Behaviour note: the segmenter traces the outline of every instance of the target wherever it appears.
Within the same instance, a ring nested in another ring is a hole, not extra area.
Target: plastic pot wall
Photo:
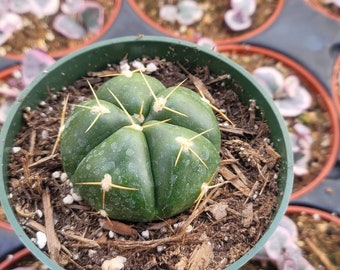
[[[184,66],[189,69],[196,66],[208,66],[212,73],[219,74],[228,73],[244,90],[238,93],[242,102],[247,104],[249,99],[255,99],[258,106],[262,108],[265,114],[266,120],[272,132],[271,139],[275,148],[281,154],[281,171],[279,177],[279,183],[280,195],[278,208],[274,214],[272,223],[256,245],[227,269],[238,269],[256,254],[274,231],[285,212],[291,194],[293,178],[293,159],[288,132],[282,117],[276,108],[272,100],[260,87],[254,80],[251,75],[238,65],[215,52],[192,43],[172,38],[150,36],[141,38],[127,37],[98,42],[64,57],[51,66],[33,82],[24,91],[13,106],[2,130],[0,141],[1,163],[0,172],[0,192],[1,202],[10,223],[24,244],[34,255],[51,269],[63,269],[57,265],[30,240],[19,223],[10,202],[8,191],[8,181],[7,168],[13,140],[20,129],[22,124],[22,112],[25,107],[35,108],[40,102],[46,98],[50,91],[58,91],[85,75],[89,71],[98,71],[104,69],[108,63],[117,63],[127,55],[130,61],[145,55],[152,57],[158,56],[169,61],[178,61]]]

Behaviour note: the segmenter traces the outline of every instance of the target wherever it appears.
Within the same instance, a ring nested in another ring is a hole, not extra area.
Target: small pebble
[[[78,260],[80,256],[79,253],[74,253],[72,256],[73,260]]]
[[[163,245],[159,245],[161,246],[157,246],[157,248],[156,248],[158,253],[160,253],[165,250],[165,246]]]
[[[18,153],[21,149],[21,147],[13,147],[12,150],[13,153]]]
[[[60,178],[61,174],[61,172],[60,171],[57,171],[53,172],[51,176],[52,176],[52,178],[56,179]]]
[[[144,70],[145,68],[144,64],[139,61],[135,60],[132,62],[132,66],[137,69]]]
[[[106,211],[102,209],[100,211],[99,209],[99,214],[104,217],[106,217],[104,218],[108,217],[108,215]]]
[[[73,190],[75,189],[71,189],[71,196],[73,197],[74,201],[75,201],[79,202],[82,201],[82,197],[77,193]]]
[[[113,231],[109,231],[109,234],[108,235],[110,239],[114,238],[115,234]]]
[[[37,211],[36,209],[36,214],[40,219],[43,215],[43,212],[39,209]]]
[[[88,255],[90,258],[94,256],[97,252],[94,250],[91,249],[88,251]]]
[[[36,234],[36,243],[39,248],[42,249],[46,246],[47,240],[46,234],[40,231],[39,230]]]
[[[46,139],[49,138],[49,132],[47,130],[43,130],[41,134],[42,139]]]
[[[17,79],[21,79],[22,78],[22,74],[20,70],[15,70],[12,74],[13,77]]]
[[[315,214],[312,215],[314,220],[320,220],[320,215],[315,213]]]
[[[62,174],[61,172],[60,179],[63,183],[64,182],[68,179],[67,174],[63,172]]]
[[[150,63],[148,64],[147,64],[146,68],[148,72],[153,72],[157,70],[158,69],[156,65],[154,63]]]
[[[68,194],[67,196],[63,198],[63,203],[68,205],[73,203],[74,201],[74,197],[73,199],[72,195]]]
[[[105,260],[102,265],[101,268],[103,270],[120,270],[124,268],[124,263],[125,263],[127,259],[125,257],[121,256],[118,256],[110,260]]]
[[[146,230],[141,233],[141,234],[144,238],[149,239],[150,235],[150,234],[149,230]]]

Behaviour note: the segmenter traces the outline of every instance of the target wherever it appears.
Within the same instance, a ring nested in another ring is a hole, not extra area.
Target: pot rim
[[[32,253],[26,248],[24,248],[16,252],[7,258],[0,262],[0,269],[6,269],[6,268],[11,266],[15,263],[20,261],[23,258]],[[0,228],[10,231],[13,231],[13,229],[10,224],[11,223],[5,222],[7,221],[0,220]],[[0,73],[0,77],[1,79],[1,75]]]
[[[308,0],[304,0],[305,3],[310,7],[316,11],[329,18],[338,21],[340,21],[340,16],[333,13],[328,9],[320,4],[316,3],[316,1]]]
[[[328,174],[333,167],[337,159],[340,142],[340,125],[337,113],[332,100],[327,91],[311,72],[310,72],[303,66],[291,58],[279,52],[269,48],[250,44],[229,44],[216,47],[219,52],[227,51],[235,51],[240,52],[245,51],[248,53],[259,53],[273,58],[283,63],[290,68],[296,71],[299,76],[303,79],[304,83],[308,85],[314,93],[321,97],[323,101],[331,123],[330,131],[333,136],[330,147],[329,156],[324,166],[316,177],[306,186],[299,190],[292,193],[291,197],[291,201],[301,197],[309,192],[325,180]],[[340,56],[339,58],[339,65],[340,63]],[[339,104],[339,110],[340,108],[340,102]]]
[[[332,95],[334,99],[335,106],[337,110],[337,112],[340,116],[340,94],[338,91],[339,88],[340,90],[340,83],[338,83],[338,81],[337,77],[340,76],[340,53],[335,60],[333,65],[333,69],[331,79],[331,89]]]
[[[15,71],[20,69],[21,68],[20,65],[15,65],[13,66],[12,66],[5,68],[1,70],[0,71],[0,79],[6,79],[6,77],[10,76]]]
[[[327,221],[331,221],[337,223],[339,226],[340,224],[340,217],[336,216],[329,212],[316,208],[307,206],[299,205],[289,205],[286,212],[287,214],[304,213],[310,215],[316,214],[320,216],[323,219]]]
[[[221,39],[213,39],[216,44],[233,43],[240,42],[255,36],[261,33],[270,27],[277,19],[281,13],[283,9],[285,2],[284,0],[279,0],[275,9],[265,22],[258,27],[241,35],[229,38]],[[178,38],[193,42],[196,41],[189,38],[184,35],[176,34],[172,31],[164,27],[157,23],[148,16],[143,10],[139,8],[135,0],[128,0],[129,5],[140,18],[148,24],[160,32],[171,37]]]
[[[282,117],[269,96],[250,75],[250,74],[237,64],[218,53],[190,42],[169,37],[149,36],[128,36],[98,42],[76,51],[60,59],[50,66],[29,85],[20,95],[17,102],[13,105],[0,134],[0,153],[7,153],[0,156],[0,175],[3,179],[0,182],[1,203],[6,213],[8,219],[17,234],[28,249],[45,264],[53,269],[63,269],[57,265],[30,240],[18,221],[10,203],[9,195],[7,191],[7,171],[8,157],[11,150],[12,143],[8,137],[14,132],[10,123],[16,119],[16,114],[21,115],[21,109],[26,106],[25,99],[33,89],[37,89],[40,82],[52,78],[49,74],[54,71],[58,73],[53,76],[53,80],[60,80],[63,78],[69,78],[62,72],[62,68],[67,64],[71,64],[72,67],[77,64],[77,59],[85,59],[85,54],[89,54],[94,57],[98,57],[98,53],[104,49],[112,51],[112,45],[119,49],[126,48],[130,45],[134,43],[134,49],[144,46],[143,49],[148,48],[150,54],[160,52],[153,52],[150,43],[155,43],[162,47],[165,45],[175,50],[180,48],[181,52],[185,52],[185,57],[187,57],[188,50],[193,53],[200,53],[207,57],[214,60],[210,63],[211,68],[215,62],[222,64],[243,79],[247,83],[260,90],[255,92],[262,97],[260,101],[269,110],[282,136],[277,142],[281,144],[281,151],[285,154],[284,171],[285,179],[282,179],[281,187],[282,191],[279,195],[279,203],[271,223],[257,243],[234,263],[227,268],[230,269],[238,269],[249,260],[253,257],[256,252],[260,249],[275,230],[288,205],[292,187],[293,177],[293,156],[287,129]],[[108,55],[102,55],[102,60],[108,61]],[[91,67],[82,65],[79,68],[87,69]],[[193,63],[198,65],[197,61],[203,61],[197,58]],[[35,99],[38,99],[37,95],[38,90],[34,92]],[[94,69],[92,62],[87,63]],[[83,61],[90,61],[87,58]],[[143,55],[145,54],[145,50],[143,50]]]
[[[29,249],[28,248],[24,248],[16,252],[4,260],[5,261],[0,262],[0,269],[6,269],[9,267],[14,266],[13,264],[20,262],[22,259],[30,255],[31,253]]]
[[[54,58],[59,58],[69,54],[74,51],[84,47],[96,41],[102,37],[112,26],[116,20],[121,9],[122,3],[123,0],[115,0],[114,8],[113,8],[108,17],[102,28],[96,33],[87,38],[82,42],[75,46],[69,47],[62,49],[60,49],[50,52],[47,51],[47,54]],[[14,60],[22,60],[24,56],[23,52],[19,54],[10,53],[6,53],[4,56],[7,58]]]
[[[4,221],[0,220],[0,228],[10,231],[14,231],[13,230],[9,222]]]

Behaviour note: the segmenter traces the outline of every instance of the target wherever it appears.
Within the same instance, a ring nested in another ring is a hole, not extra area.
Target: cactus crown
[[[180,85],[167,88],[158,80],[141,72],[134,72],[127,74],[113,77],[100,86],[94,94],[94,98],[77,105],[67,120],[61,138],[61,149],[63,166],[75,188],[86,201],[97,210],[104,210],[111,218],[130,221],[144,222],[173,216],[191,207],[199,195],[203,183],[210,182],[219,166],[220,132],[216,118],[209,105],[198,94],[187,88]]]

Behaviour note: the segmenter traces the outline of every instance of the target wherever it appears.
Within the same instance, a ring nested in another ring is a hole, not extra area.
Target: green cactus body
[[[142,222],[171,217],[191,207],[200,193],[202,184],[211,180],[219,166],[220,133],[217,121],[209,105],[201,99],[199,95],[184,87],[165,88],[161,82],[152,77],[138,73],[133,73],[132,77],[118,76],[106,81],[96,92],[96,98],[82,103],[75,109],[67,120],[61,138],[61,148],[63,167],[82,198],[96,209],[103,209],[113,219]]]

